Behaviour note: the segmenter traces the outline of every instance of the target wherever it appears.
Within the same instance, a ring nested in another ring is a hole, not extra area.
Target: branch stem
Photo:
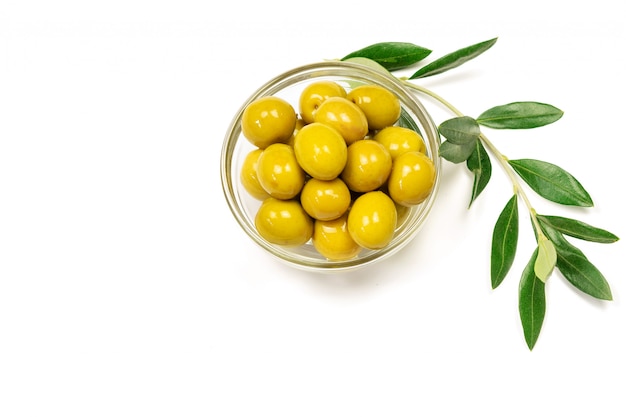
[[[508,163],[508,158],[500,152],[490,140],[481,132],[479,138],[485,147],[498,162],[500,166],[509,179],[513,187],[513,192],[522,200],[528,211],[532,222],[537,233],[538,238],[544,235],[538,223],[536,212],[532,205],[519,180],[514,171]],[[417,85],[409,81],[405,78],[400,78],[400,81],[406,86],[410,88],[434,99],[443,105],[457,117],[462,117],[465,115],[449,102],[439,95],[432,91],[422,86]]]

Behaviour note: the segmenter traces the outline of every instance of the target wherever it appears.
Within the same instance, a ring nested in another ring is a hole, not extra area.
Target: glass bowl
[[[428,217],[438,192],[441,175],[441,160],[438,154],[440,139],[436,126],[421,103],[401,82],[391,75],[359,63],[340,61],[326,61],[295,68],[282,74],[269,81],[252,94],[236,113],[226,133],[221,152],[221,176],[223,191],[230,210],[243,231],[258,245],[279,260],[299,269],[322,272],[333,272],[357,269],[389,257],[408,244],[416,235]],[[260,236],[255,227],[254,219],[261,202],[249,195],[240,182],[240,173],[245,156],[255,148],[242,134],[241,120],[244,109],[254,100],[264,96],[278,96],[288,101],[298,112],[298,97],[305,86],[314,81],[331,80],[342,85],[347,91],[361,84],[376,84],[387,88],[396,94],[401,104],[401,116],[396,125],[412,128],[420,133],[424,140],[426,147],[425,153],[433,160],[436,170],[434,187],[428,198],[420,204],[399,212],[396,230],[391,242],[382,249],[374,250],[364,249],[354,258],[347,260],[329,260],[318,253],[311,242],[295,247],[281,246],[270,243]]]

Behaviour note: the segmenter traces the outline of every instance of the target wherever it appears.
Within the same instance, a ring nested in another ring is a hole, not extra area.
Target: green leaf
[[[603,300],[612,300],[612,295],[609,284],[602,274],[584,255],[575,253],[571,251],[566,251],[560,252],[557,247],[558,258],[557,261],[557,267],[561,273],[574,287],[591,296]]]
[[[515,256],[517,247],[519,228],[517,197],[515,193],[507,203],[497,219],[492,236],[491,261],[491,284],[494,289],[499,286],[509,271],[513,263]]]
[[[550,163],[532,159],[508,160],[510,165],[517,173],[536,193],[550,201],[565,205],[585,207],[589,207],[593,206],[593,201],[587,192],[582,186],[571,174],[559,167]]]
[[[474,145],[480,134],[480,128],[477,122],[473,118],[466,116],[457,117],[444,121],[438,128],[440,134],[453,144],[460,145],[470,144]]]
[[[558,216],[538,215],[537,218],[542,224],[546,224],[567,235],[575,238],[587,241],[599,243],[613,243],[619,240],[617,236],[610,232],[590,225],[581,221],[573,219]]]
[[[577,289],[596,298],[607,300],[611,300],[612,296],[609,284],[601,273],[587,258],[581,250],[566,240],[562,233],[545,220],[545,216],[538,216],[540,227],[554,244],[557,254],[557,258],[556,267],[567,280]]]
[[[352,52],[340,60],[345,60],[357,57],[368,58],[378,63],[388,70],[391,71],[408,67],[424,59],[433,51],[411,43],[401,42],[380,42]]]
[[[558,263],[558,257],[567,254],[571,254],[579,256],[585,257],[582,251],[567,240],[562,233],[550,225],[550,224],[543,221],[541,216],[537,216],[541,228],[546,236],[551,240],[554,245],[557,252],[557,265]]]
[[[538,279],[545,282],[552,272],[557,262],[557,253],[554,244],[542,234],[539,237],[537,250],[538,252],[537,258],[534,267],[534,272]]]
[[[519,287],[519,297],[518,308],[526,342],[530,350],[532,350],[538,339],[545,316],[546,307],[545,288],[544,282],[537,278],[534,271],[534,267],[538,254],[538,250],[536,249],[530,259],[521,276]]]
[[[548,104],[533,102],[514,102],[508,104],[494,107],[484,112],[476,119],[479,124],[488,127],[496,129],[530,129],[546,125],[554,122],[558,120],[562,117],[563,113],[560,109]]]
[[[481,141],[477,140],[474,150],[468,159],[466,164],[468,169],[474,174],[474,180],[473,182],[471,199],[469,204],[470,208],[472,204],[486,187],[490,180],[492,171],[492,167],[490,158]]]
[[[497,38],[495,38],[490,40],[475,44],[458,50],[442,57],[421,68],[408,78],[413,79],[422,78],[442,73],[449,70],[457,67],[475,58],[489,49],[496,43]]]
[[[439,156],[455,164],[463,162],[467,160],[475,150],[475,145],[476,144],[472,143],[461,145],[454,144],[447,140],[440,144],[439,149]]]

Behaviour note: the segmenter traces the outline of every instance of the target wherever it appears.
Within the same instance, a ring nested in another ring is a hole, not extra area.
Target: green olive
[[[347,186],[341,179],[337,178],[326,181],[311,178],[306,183],[303,188],[300,196],[300,200],[303,207],[308,214],[315,219],[322,220],[331,220],[339,217],[347,211],[351,203],[351,193]]]
[[[348,214],[345,214],[336,219],[323,221],[318,219],[314,223],[314,230],[312,238],[312,242],[317,251],[326,258],[334,261],[351,259],[355,257],[362,251],[362,247],[357,244],[351,236],[348,230],[347,224]]]
[[[257,170],[258,160],[263,151],[264,150],[258,148],[249,152],[246,156],[243,162],[240,173],[240,180],[245,190],[256,199],[263,200],[270,196],[261,185],[258,179]]]
[[[300,116],[306,124],[313,123],[315,113],[323,101],[324,101],[330,97],[341,97],[345,98],[347,94],[345,89],[339,84],[333,81],[327,80],[323,80],[310,83],[302,91],[299,98],[299,106]]]
[[[282,200],[271,197],[263,201],[255,217],[255,225],[259,234],[270,243],[287,246],[295,246],[304,244],[312,237],[313,231],[313,221],[304,210],[297,200]]]
[[[421,135],[415,131],[411,129],[399,126],[389,126],[379,131],[374,135],[373,139],[384,145],[388,150],[394,160],[400,155],[406,152],[415,151],[425,153],[426,147],[423,139]]]
[[[392,125],[399,119],[401,112],[401,106],[400,101],[396,95],[386,88],[381,86],[372,84],[373,85],[361,85],[354,88],[347,94],[347,98],[361,108],[366,115],[368,124],[370,130],[378,130]]]
[[[251,143],[259,148],[263,149],[274,143],[284,143],[292,136],[296,123],[296,112],[290,103],[283,99],[275,96],[266,96],[257,99],[248,104],[242,113],[241,122],[242,133]]]
[[[368,249],[380,249],[386,246],[392,240],[395,230],[397,222],[397,216],[396,207],[392,199],[385,193],[381,191],[372,191],[360,195],[354,202],[348,214],[348,231],[357,244]]]
[[[273,197],[286,200],[296,197],[300,192],[305,182],[306,177],[305,173],[298,163],[293,148],[287,144],[281,143],[277,143],[271,145],[264,149],[258,159],[257,166],[257,175],[259,183],[267,193]]]
[[[339,132],[335,129],[327,125],[314,122],[301,128],[294,140],[294,149],[296,157],[301,167],[312,177],[323,180],[330,180],[336,178],[341,172],[346,164],[347,156],[347,146],[345,141]]]
[[[369,130],[366,117],[363,111],[354,103],[346,98],[340,97],[330,97],[320,104],[314,116],[314,121],[328,125],[338,130],[348,145],[365,137]]]
[[[375,190],[382,186],[386,181],[391,171],[392,165],[391,155],[383,145],[376,141],[368,139],[364,139],[355,142],[348,146],[348,155],[345,167],[340,176],[352,191],[361,192],[366,192]]]
[[[431,193],[435,183],[436,171],[433,161],[427,156],[420,152],[413,151],[404,153],[396,159],[387,183],[389,194],[394,201],[399,204],[405,206],[412,206],[423,202]]]

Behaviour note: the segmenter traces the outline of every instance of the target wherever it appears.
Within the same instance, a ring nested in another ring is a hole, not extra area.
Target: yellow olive
[[[346,213],[337,219],[324,221],[317,219],[314,223],[314,230],[312,238],[312,242],[317,251],[323,256],[330,260],[347,260],[355,257],[361,252],[362,247],[358,245],[350,235],[347,225],[348,214]]]
[[[402,154],[395,160],[387,185],[390,197],[398,204],[406,206],[412,206],[421,203],[429,196],[433,189],[436,175],[436,170],[433,161],[427,156],[420,152],[413,151]]]
[[[296,123],[292,134],[288,140],[285,143],[293,147],[295,141],[295,137],[298,133],[306,124],[303,119],[302,120],[299,116],[296,120]]]
[[[346,98],[340,97],[330,97],[321,103],[314,116],[314,121],[328,125],[338,130],[348,145],[365,137],[369,130],[366,117],[363,111],[354,103]]]
[[[306,124],[313,122],[315,113],[323,101],[330,97],[346,97],[347,94],[345,89],[339,84],[333,81],[327,80],[323,80],[310,83],[302,91],[299,98],[299,106],[300,116]]]
[[[348,231],[357,244],[368,249],[380,249],[386,246],[392,240],[395,230],[397,222],[397,216],[396,207],[392,199],[385,193],[381,191],[372,191],[360,195],[354,202],[348,214]]]
[[[366,192],[374,190],[382,186],[387,179],[391,171],[392,165],[391,155],[383,145],[376,141],[368,139],[364,139],[355,142],[348,146],[348,156],[345,167],[340,176],[352,191],[361,192]]]
[[[326,181],[311,178],[306,183],[303,188],[300,196],[300,200],[303,207],[308,214],[315,219],[322,220],[331,220],[339,217],[347,211],[351,203],[351,193],[347,186],[341,179],[337,178]]]
[[[337,130],[325,124],[314,122],[301,128],[294,140],[294,149],[296,157],[301,167],[312,177],[323,180],[330,180],[336,178],[341,172],[346,164],[347,156],[347,146],[345,141]]]
[[[255,226],[260,235],[269,242],[275,244],[289,246],[295,246],[304,244],[310,239],[313,233],[313,221],[306,213],[300,204],[297,200],[282,200],[271,197],[262,202],[260,207],[255,216]]]
[[[257,165],[259,157],[263,151],[263,150],[257,148],[249,152],[246,156],[242,165],[240,173],[240,180],[245,190],[253,197],[259,200],[263,200],[270,196],[259,183],[257,173]]]
[[[425,153],[426,147],[422,136],[414,130],[408,128],[397,126],[389,126],[379,131],[374,135],[373,139],[381,143],[387,148],[391,155],[393,160],[403,153],[411,151],[416,151]]]
[[[292,147],[283,143],[275,143],[264,149],[258,159],[257,166],[257,177],[260,184],[267,193],[273,197],[284,200],[293,198],[299,194],[305,182],[306,177],[305,173],[299,165]]]
[[[347,99],[353,102],[361,108],[366,115],[369,129],[374,130],[382,129],[392,125],[399,119],[401,112],[401,106],[400,101],[396,95],[386,88],[381,86],[380,85],[364,85],[358,86],[352,90],[347,95]]]
[[[274,143],[285,142],[291,137],[295,126],[297,117],[294,109],[290,103],[283,99],[275,96],[266,96],[257,99],[247,105],[242,114],[241,123],[242,133],[251,143],[259,148],[263,149]]]

